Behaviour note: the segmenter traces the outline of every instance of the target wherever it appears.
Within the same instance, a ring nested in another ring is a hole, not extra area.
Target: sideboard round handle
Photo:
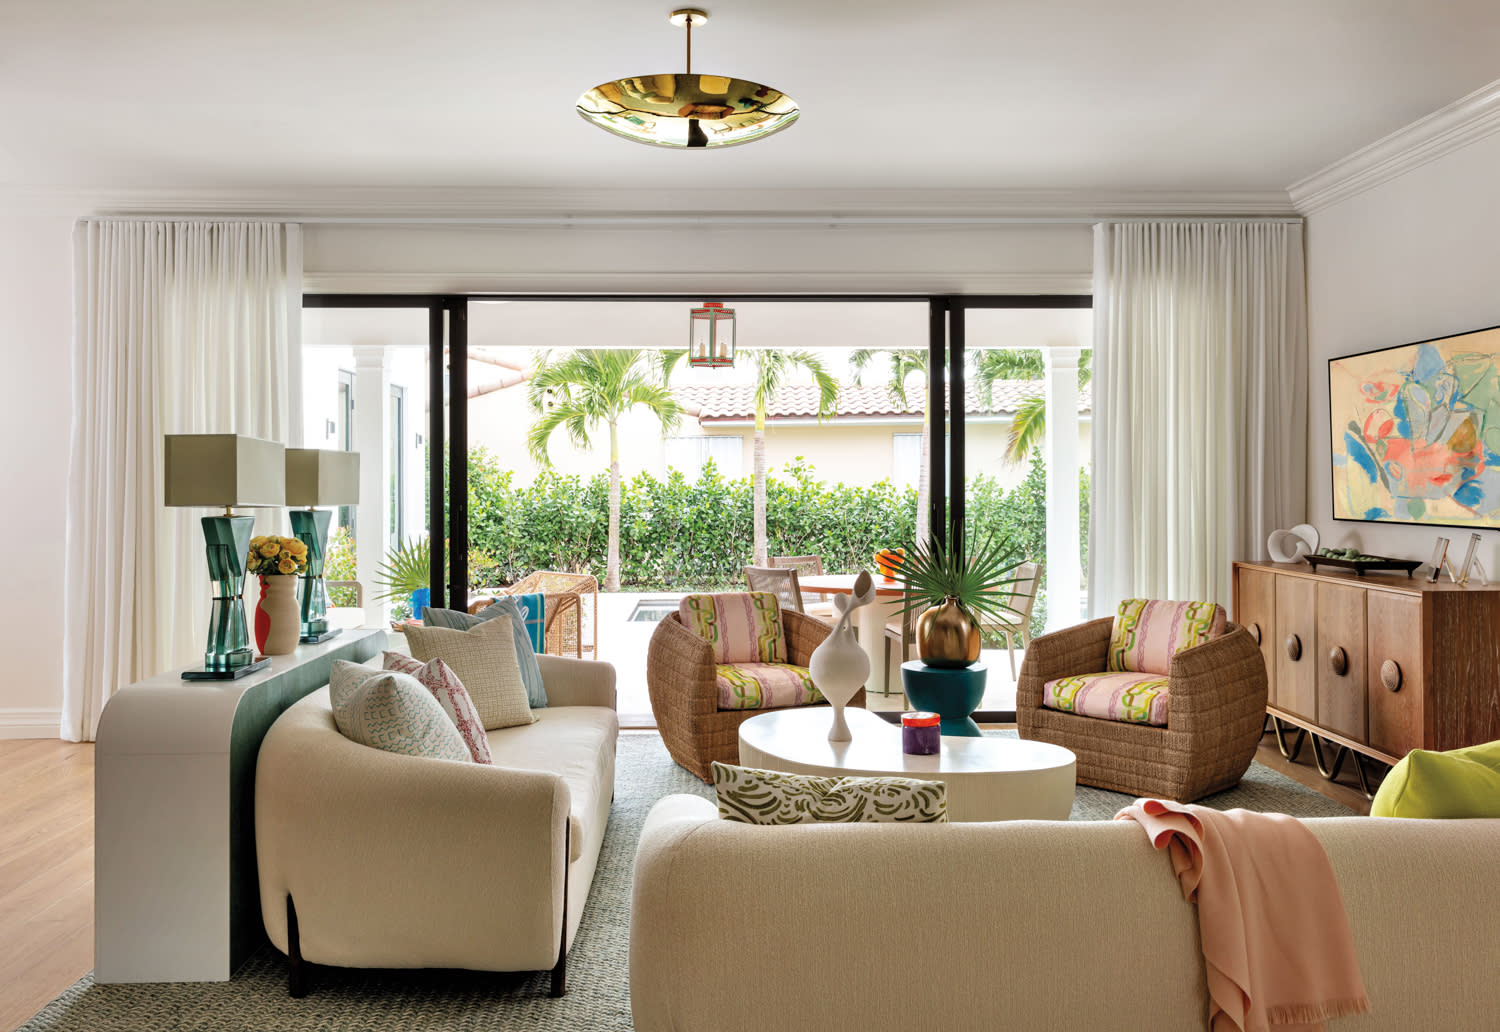
[[[1259,645],[1262,641],[1262,632],[1258,623],[1252,622],[1248,630],[1254,641]]]
[[[1287,636],[1284,645],[1287,656],[1294,662],[1299,661],[1302,653],[1302,645],[1299,637],[1294,633]]]
[[[1400,664],[1393,660],[1385,660],[1381,666],[1380,675],[1382,683],[1390,692],[1398,692],[1402,686],[1403,678]]]
[[[1342,647],[1336,646],[1329,652],[1329,660],[1330,668],[1336,676],[1345,676],[1348,671],[1348,656]]]

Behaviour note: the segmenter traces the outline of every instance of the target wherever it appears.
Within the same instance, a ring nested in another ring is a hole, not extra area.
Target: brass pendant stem
[[[691,15],[686,22],[686,74],[691,75],[691,37],[693,22]]]

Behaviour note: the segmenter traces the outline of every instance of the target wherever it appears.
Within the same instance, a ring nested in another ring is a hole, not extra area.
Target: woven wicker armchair
[[[552,655],[582,658],[580,627],[582,622],[580,596],[572,591],[544,594],[545,619],[544,634],[545,653]],[[472,599],[468,606],[468,613],[476,614],[498,601],[495,596],[481,596]],[[498,594],[513,594],[507,590],[501,590]]]
[[[712,783],[712,762],[738,763],[738,725],[763,710],[720,710],[712,645],[685,626],[676,612],[661,619],[652,637],[647,655],[646,678],[653,714],[669,753],[676,762],[702,780]],[[788,645],[788,663],[807,666],[813,651],[828,635],[831,627],[814,618],[783,609],[781,614]],[[849,705],[864,706],[865,694],[862,688]]]
[[[547,595],[549,600],[549,625],[548,652],[582,657],[585,652],[597,659],[598,593],[598,581],[593,575],[550,571],[535,571],[510,586],[497,590],[503,594],[539,593]],[[558,638],[555,651],[552,638],[551,600],[554,595],[561,595],[571,593],[577,596],[578,604],[569,617],[556,622]]]
[[[1017,720],[1020,737],[1062,745],[1077,754],[1077,782],[1127,794],[1165,797],[1185,803],[1234,786],[1248,769],[1262,735],[1267,697],[1267,676],[1260,648],[1245,629],[1230,622],[1222,636],[1176,654],[1170,665],[1168,724],[1161,727],[1083,716],[1042,707],[1044,684],[1058,678],[1105,670],[1114,618],[1103,618],[1034,639],[1026,651],[1017,687]]]

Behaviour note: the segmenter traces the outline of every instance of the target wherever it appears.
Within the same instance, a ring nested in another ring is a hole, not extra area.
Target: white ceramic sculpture
[[[853,611],[874,601],[876,594],[874,584],[868,572],[862,572],[856,580],[852,595],[836,595],[833,603],[840,614],[831,633],[813,652],[809,661],[809,671],[814,684],[831,705],[834,715],[828,738],[830,742],[847,742],[853,738],[844,716],[844,708],[869,678],[871,668],[868,656],[855,637],[851,624]]]
[[[1299,524],[1288,530],[1277,530],[1270,533],[1267,545],[1268,551],[1273,561],[1287,563],[1300,561],[1304,556],[1318,552],[1319,536],[1317,530],[1309,524]]]

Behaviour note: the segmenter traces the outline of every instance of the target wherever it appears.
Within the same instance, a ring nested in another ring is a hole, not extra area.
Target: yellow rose
[[[283,557],[280,561],[278,567],[280,574],[291,574],[295,572],[297,565],[294,560],[289,557]]]
[[[248,570],[251,572],[258,570],[261,564],[260,559],[252,555],[248,563]]]
[[[274,539],[268,540],[261,545],[259,549],[261,555],[266,558],[271,558],[277,556],[280,551],[280,547]]]
[[[285,544],[285,550],[296,556],[304,555],[307,551],[307,547],[305,543],[298,539],[288,539]]]

